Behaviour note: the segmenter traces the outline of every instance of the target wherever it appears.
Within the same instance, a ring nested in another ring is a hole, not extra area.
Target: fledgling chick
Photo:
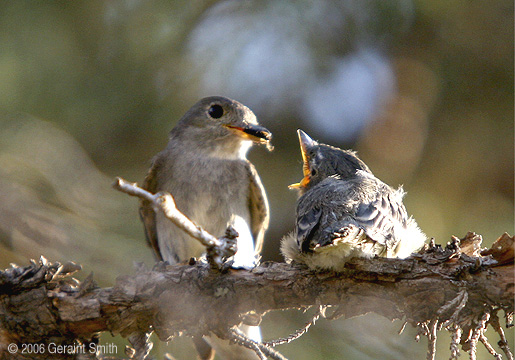
[[[153,193],[164,191],[171,193],[179,210],[195,223],[216,237],[224,235],[227,226],[232,225],[238,233],[237,246],[233,267],[250,268],[255,266],[262,246],[264,234],[269,224],[269,207],[265,192],[255,167],[245,157],[253,143],[270,145],[271,132],[259,125],[253,112],[241,103],[224,97],[215,96],[202,99],[190,108],[171,131],[167,147],[155,156],[142,187]],[[149,201],[141,201],[140,212],[147,238],[158,260],[164,260],[172,264],[186,261],[192,257],[201,257],[205,252],[205,248],[166,218],[162,212],[155,212]],[[218,339],[209,338],[208,341],[224,359],[258,359],[253,351],[229,344],[219,344]],[[213,358],[214,354],[201,340],[195,343],[203,359]],[[241,327],[253,340],[260,341],[259,327]]]
[[[288,262],[294,261],[306,264],[310,269],[342,271],[346,261],[352,257],[371,257],[376,256],[405,258],[424,245],[426,237],[419,228],[414,219],[408,216],[403,202],[404,192],[402,188],[395,190],[374,176],[368,167],[353,151],[344,150],[314,141],[303,130],[298,130],[299,139],[303,161],[304,177],[301,182],[290,186],[299,190],[301,196],[297,203],[297,217],[295,230],[281,241],[281,251]]]

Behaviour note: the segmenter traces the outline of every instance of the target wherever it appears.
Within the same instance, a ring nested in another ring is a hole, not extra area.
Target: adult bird
[[[284,238],[281,245],[281,251],[287,260],[303,263],[312,269],[341,271],[346,261],[352,257],[371,257],[375,256],[404,258],[423,246],[426,238],[413,218],[409,217],[403,203],[404,192],[402,188],[395,190],[374,176],[368,167],[353,151],[341,149],[312,140],[304,131],[298,129],[298,134],[303,162],[304,177],[300,183],[291,185],[290,188],[298,189],[301,195],[297,202],[295,231]]]
[[[171,131],[167,147],[155,156],[142,187],[152,193],[163,191],[170,192],[174,198],[177,208],[195,223],[216,237],[223,236],[229,224],[238,232],[237,251],[233,258],[233,267],[248,268],[255,266],[263,243],[263,237],[269,223],[269,207],[264,189],[255,167],[247,160],[246,155],[253,144],[270,144],[271,132],[259,125],[255,115],[249,108],[238,102],[224,97],[214,96],[201,99],[187,111]],[[200,257],[205,253],[205,248],[166,218],[161,211],[156,213],[149,202],[143,200],[140,205],[140,213],[145,229],[147,239],[158,259],[174,264],[186,261],[193,257]],[[202,358],[208,359],[214,357],[213,346],[224,359],[255,359],[256,355],[249,350],[226,343],[220,345],[218,340],[208,338],[209,346],[201,339],[196,339],[195,344]],[[260,341],[259,327],[245,327],[247,334],[256,341]]]

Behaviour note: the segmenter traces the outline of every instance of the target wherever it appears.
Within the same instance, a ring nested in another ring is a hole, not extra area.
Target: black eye
[[[312,169],[311,172],[311,176],[315,176],[317,173],[316,169]]]
[[[208,112],[209,116],[210,116],[215,119],[219,119],[220,118],[224,115],[224,111],[221,105],[213,105],[209,108]]]

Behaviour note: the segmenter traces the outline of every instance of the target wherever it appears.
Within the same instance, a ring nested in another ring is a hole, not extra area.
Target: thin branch
[[[451,338],[450,351],[451,353],[450,360],[457,360],[460,355],[459,346],[461,339],[463,331],[458,325],[454,324],[453,329],[449,329],[452,333]]]
[[[230,330],[230,334],[233,341],[238,344],[249,349],[253,350],[259,358],[261,360],[266,360],[266,357],[259,347],[256,342],[244,335],[244,333],[240,331],[236,328],[234,328]]]
[[[436,356],[436,346],[437,336],[438,320],[434,319],[433,319],[425,326],[427,330],[428,345],[427,360],[434,360]]]
[[[491,316],[490,323],[494,329],[499,335],[500,339],[498,342],[499,347],[501,348],[507,357],[508,360],[514,360],[514,358],[508,345],[508,342],[503,329],[500,324],[499,318],[496,312]]]
[[[165,192],[153,194],[141,188],[135,183],[130,183],[119,177],[117,177],[113,185],[114,188],[129,195],[138,197],[152,203],[156,209],[162,210],[165,216],[173,222],[177,226],[181,228],[191,236],[201,242],[205,247],[216,246],[221,246],[217,238],[212,235],[195,224],[177,209],[175,202],[171,194]]]
[[[409,323],[406,321],[404,321],[401,327],[398,332],[398,335],[401,335],[404,331],[406,327],[406,325]]]
[[[476,360],[477,344],[486,329],[488,321],[490,318],[490,314],[486,311],[481,318],[473,332],[471,337],[470,340],[470,348],[469,352],[470,356],[470,360]]]
[[[212,260],[216,267],[221,268],[225,259],[233,256],[236,252],[236,242],[235,240],[238,235],[231,226],[229,226],[224,237],[218,239],[194,223],[187,217],[177,209],[174,199],[170,193],[164,192],[153,194],[141,188],[135,183],[131,183],[119,177],[118,176],[113,184],[114,188],[129,195],[138,197],[153,204],[155,211],[162,211],[166,218],[167,218],[193,238],[197,240],[206,247],[208,258]]]
[[[311,326],[315,324],[315,323],[323,314],[326,308],[325,306],[319,306],[317,310],[309,322],[305,324],[305,326],[286,337],[274,340],[263,342],[263,344],[267,346],[274,347],[282,344],[289,343],[299,338],[307,332]]]
[[[265,355],[266,355],[272,359],[275,360],[289,360],[285,357],[280,353],[274,349],[269,347],[262,347],[261,349]]]
[[[502,360],[502,355],[496,352],[494,348],[492,346],[488,341],[487,337],[486,337],[483,332],[480,336],[480,340],[484,345],[488,352],[497,360]]]
[[[259,343],[251,339],[245,335],[242,331],[237,328],[230,329],[230,334],[237,343],[256,352],[256,353],[260,359],[266,359],[267,356],[274,360],[287,360],[284,356],[275,350],[263,343]]]

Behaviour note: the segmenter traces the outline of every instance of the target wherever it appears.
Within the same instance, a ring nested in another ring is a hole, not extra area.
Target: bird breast
[[[248,200],[249,183],[244,160],[228,160],[213,158],[206,158],[200,157],[193,159],[184,158],[177,158],[171,169],[172,177],[163,184],[162,189],[171,192],[176,202],[178,209],[196,223],[217,237],[222,236],[232,216],[237,215],[244,221],[248,223],[250,219],[247,198]],[[172,176],[180,172],[181,176]]]

